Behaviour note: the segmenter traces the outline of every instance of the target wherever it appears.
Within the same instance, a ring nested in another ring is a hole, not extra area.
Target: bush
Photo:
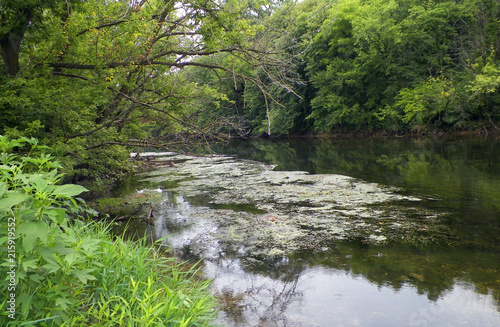
[[[193,271],[181,273],[179,265],[172,259],[157,255],[153,246],[146,246],[145,240],[132,243],[118,237],[113,239],[104,225],[75,219],[95,214],[83,201],[74,197],[87,190],[81,186],[73,184],[57,185],[63,176],[58,173],[59,164],[43,152],[48,147],[40,146],[36,139],[19,138],[14,141],[0,135],[0,247],[5,255],[0,265],[3,278],[0,282],[2,297],[0,319],[1,325],[14,326],[28,325],[47,326],[80,326],[84,325],[113,326],[204,326],[209,324],[213,314],[213,302],[207,290],[208,282],[195,282],[190,277]]]

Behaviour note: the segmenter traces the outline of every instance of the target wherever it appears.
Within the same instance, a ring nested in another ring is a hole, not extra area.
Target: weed
[[[207,281],[194,281],[194,269],[183,273],[178,264],[171,263],[174,259],[156,255],[153,245],[146,245],[145,239],[134,243],[110,235],[108,226],[93,222],[85,222],[79,219],[96,213],[86,207],[84,201],[74,198],[86,190],[83,186],[72,184],[59,185],[62,175],[58,173],[59,164],[49,155],[42,153],[48,147],[40,146],[37,140],[24,138],[13,140],[0,136],[0,247],[3,253],[13,254],[2,258],[0,288],[2,295],[0,325],[15,326],[37,325],[41,326],[208,326],[213,316],[214,302],[207,289],[209,285]],[[11,294],[15,294],[15,313],[7,311],[7,300]],[[11,280],[7,272],[15,269],[15,277]]]

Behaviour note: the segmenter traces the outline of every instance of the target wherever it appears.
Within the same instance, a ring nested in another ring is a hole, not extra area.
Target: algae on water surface
[[[274,171],[274,166],[254,161],[225,156],[207,156],[199,157],[180,155],[156,158],[177,163],[173,165],[163,165],[143,178],[145,182],[162,183],[166,181],[177,181],[170,190],[182,195],[192,204],[196,204],[185,218],[186,229],[196,225],[211,227],[193,229],[183,239],[184,246],[189,243],[190,251],[201,256],[205,255],[203,250],[214,246],[214,242],[223,247],[220,251],[231,251],[257,258],[285,255],[295,251],[315,249],[320,250],[335,246],[336,241],[357,239],[367,243],[397,242],[427,243],[445,240],[449,241],[451,236],[449,229],[442,223],[441,214],[426,209],[419,203],[422,199],[398,193],[398,189],[367,182],[346,176],[330,174],[311,174],[299,171]],[[168,220],[163,224],[157,224],[156,229],[168,228]],[[253,207],[248,211],[230,208]],[[212,237],[201,237],[208,233]],[[204,240],[213,244],[203,244]]]

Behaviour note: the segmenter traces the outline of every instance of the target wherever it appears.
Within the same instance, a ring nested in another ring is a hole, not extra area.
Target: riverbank
[[[131,239],[110,233],[111,226],[107,223],[93,221],[94,212],[78,196],[87,191],[84,187],[74,184],[60,184],[61,176],[56,169],[61,165],[43,153],[48,147],[38,145],[38,140],[25,138],[13,140],[0,135],[0,233],[0,247],[6,255],[0,269],[3,277],[13,275],[10,279],[3,278],[0,282],[0,289],[4,299],[0,316],[0,325],[5,326],[107,326],[135,325],[140,326],[209,326],[214,317],[215,302],[208,290],[209,282],[196,278],[196,268],[187,269],[175,259],[166,256],[156,248],[159,244],[148,242],[146,238]]]
[[[437,130],[419,131],[409,131],[405,132],[399,131],[392,132],[388,131],[368,131],[346,132],[322,133],[308,133],[286,134],[266,135],[268,134],[250,135],[245,139],[274,139],[278,140],[283,139],[298,139],[302,138],[319,139],[341,139],[362,138],[366,139],[375,138],[432,138],[437,137],[441,138],[460,137],[500,137],[500,129],[487,129],[465,130],[446,131],[435,129]]]

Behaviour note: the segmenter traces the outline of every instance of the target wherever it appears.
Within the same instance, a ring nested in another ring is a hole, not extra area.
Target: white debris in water
[[[162,193],[163,191],[163,189],[159,188],[155,189],[145,189],[137,190],[137,193],[140,194],[146,193],[149,192],[153,192]]]
[[[131,154],[130,152],[130,157],[134,158],[138,156],[139,157],[154,157],[169,156],[173,156],[177,154],[178,153],[172,152],[132,152]]]

